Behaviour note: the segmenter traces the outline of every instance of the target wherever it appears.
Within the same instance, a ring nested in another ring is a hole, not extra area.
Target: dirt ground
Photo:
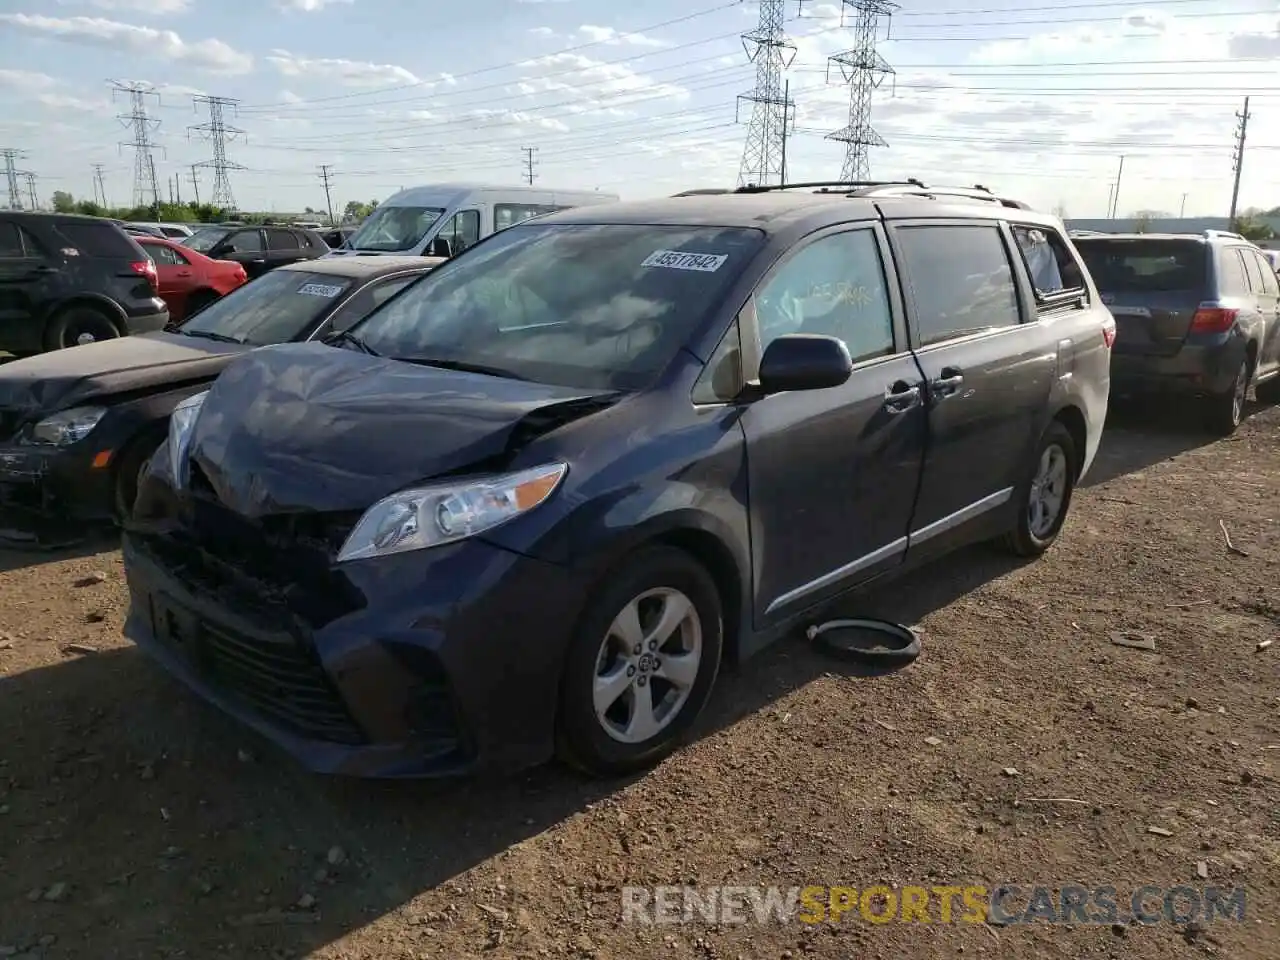
[[[845,607],[921,625],[924,655],[896,674],[868,676],[813,652],[797,637],[723,679],[699,738],[656,770],[629,783],[592,784],[554,767],[506,782],[445,785],[332,781],[310,776],[168,678],[119,638],[126,602],[119,555],[107,547],[70,558],[0,552],[0,956],[55,958],[333,958],[472,957],[855,958],[1272,958],[1280,957],[1280,786],[1280,644],[1258,651],[1259,642],[1280,637],[1280,410],[1261,410],[1228,442],[1134,419],[1109,428],[1102,452],[1058,545],[1040,563],[1016,567],[989,549],[972,549]],[[855,911],[838,924],[622,925],[620,889],[626,885],[1057,885],[1116,886],[1122,906],[1140,885],[1245,888],[1246,918],[1193,925],[1024,925],[868,922]],[[1113,630],[1149,635],[1155,651],[1113,645]]]

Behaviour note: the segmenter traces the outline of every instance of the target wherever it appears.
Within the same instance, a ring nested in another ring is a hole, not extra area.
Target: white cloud
[[[640,102],[650,103],[659,108],[665,108],[664,101],[687,101],[692,93],[685,87],[660,81],[634,70],[626,64],[602,61],[574,53],[559,53],[524,62],[520,68],[530,71],[546,71],[546,76],[527,76],[513,86],[519,93],[531,97],[552,93],[565,100],[578,100],[582,113],[597,113],[620,117],[629,115],[623,107]]]
[[[403,84],[420,84],[425,82],[406,68],[392,64],[357,61],[339,58],[308,58],[295,55],[285,50],[276,49],[267,58],[283,76],[336,79],[351,87],[376,87]]]
[[[620,32],[611,27],[587,24],[579,27],[577,33],[589,42],[605,45],[629,45],[641,47],[662,47],[666,45],[663,41],[637,33]]]
[[[559,119],[539,116],[538,113],[508,109],[486,108],[480,108],[468,111],[467,116],[479,120],[494,120],[503,121],[515,127],[523,127],[558,132],[567,132],[570,128]]]
[[[1242,32],[1231,38],[1228,46],[1230,57],[1237,59],[1280,59],[1280,19],[1278,19],[1270,31]]]
[[[548,27],[544,26],[540,26],[529,29],[529,33],[535,36],[547,38],[556,36],[555,31]]]
[[[0,68],[0,86],[25,92],[29,92],[47,89],[58,84],[55,79],[43,73],[19,70]]]
[[[180,60],[185,64],[213,72],[232,74],[248,73],[252,68],[252,57],[235,50],[221,40],[209,39],[193,42],[184,41],[175,31],[133,25],[100,18],[82,17],[58,18],[25,14],[0,14],[0,21],[25,32],[83,45],[121,50],[141,56],[150,55],[172,61]]]
[[[351,4],[355,0],[277,0],[277,5],[284,9],[302,12],[315,12],[334,4]]]
[[[92,100],[55,92],[37,94],[36,101],[42,106],[55,110],[67,110],[88,113],[100,113],[110,109],[110,103],[104,99]]]

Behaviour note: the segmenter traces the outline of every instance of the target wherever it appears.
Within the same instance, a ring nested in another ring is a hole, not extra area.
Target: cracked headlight
[[[35,444],[65,446],[78,442],[90,434],[106,412],[106,408],[93,406],[71,408],[54,414],[39,421],[32,429],[31,442]]]
[[[567,464],[555,463],[501,476],[469,479],[401,491],[376,503],[366,511],[348,537],[337,557],[339,562],[418,550],[462,540],[491,529],[542,504],[555,491],[568,469]]]
[[[170,418],[167,443],[170,468],[179,487],[184,486],[187,472],[186,459],[193,430],[204,401],[209,391],[203,391],[184,400],[176,406]]]

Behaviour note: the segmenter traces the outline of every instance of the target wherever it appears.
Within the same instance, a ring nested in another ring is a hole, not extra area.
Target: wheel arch
[[[121,336],[127,335],[127,318],[125,312],[116,302],[105,296],[92,293],[80,293],[58,303],[46,313],[41,338],[47,338],[54,324],[69,311],[78,308],[88,308],[97,310],[105,314]]]
[[[1073,479],[1078,481],[1086,458],[1088,438],[1088,428],[1085,416],[1078,406],[1069,403],[1059,409],[1053,417],[1050,423],[1061,423],[1070,435],[1075,446],[1076,462],[1074,466],[1076,475]]]

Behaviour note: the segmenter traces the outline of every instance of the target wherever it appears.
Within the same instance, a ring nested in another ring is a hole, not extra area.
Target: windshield
[[[177,328],[178,333],[221,340],[231,340],[256,346],[286,342],[308,332],[320,317],[327,314],[352,283],[349,279],[328,274],[277,269],[237,289],[196,314]]]
[[[763,242],[763,233],[753,229],[689,226],[613,225],[568,225],[529,223],[509,228],[427,275],[354,329],[355,336],[378,354],[401,359],[494,369],[520,378],[587,389],[626,390],[642,388],[669,363]]]
[[[347,240],[347,246],[352,249],[385,252],[400,252],[412,250],[421,242],[430,228],[445,212],[443,208],[412,206],[379,206],[367,217],[356,232]]]
[[[1204,245],[1194,240],[1078,240],[1074,241],[1099,290],[1105,292],[1177,292],[1201,290],[1206,280],[1206,253]]]
[[[206,253],[231,232],[224,228],[202,228],[181,241],[182,244],[202,253]]]

